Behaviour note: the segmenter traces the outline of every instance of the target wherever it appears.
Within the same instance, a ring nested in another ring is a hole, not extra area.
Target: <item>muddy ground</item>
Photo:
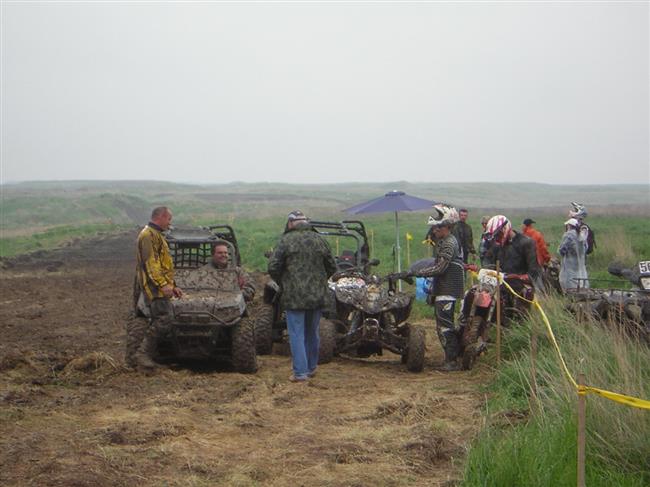
[[[319,375],[307,385],[289,383],[290,358],[278,355],[259,357],[259,373],[243,376],[222,366],[170,366],[148,378],[123,366],[124,324],[129,309],[134,260],[133,251],[134,233],[76,242],[61,249],[3,262],[0,271],[0,486],[213,486],[293,486],[456,485],[460,479],[467,443],[479,430],[484,397],[479,391],[487,370],[445,374],[432,369],[442,358],[431,323],[426,323],[428,336],[427,366],[422,374],[408,373],[394,354],[365,360],[340,357],[319,368]]]

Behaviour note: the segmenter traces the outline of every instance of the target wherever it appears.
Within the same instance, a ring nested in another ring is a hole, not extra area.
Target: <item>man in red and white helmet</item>
[[[484,267],[494,269],[498,260],[500,264],[500,271],[507,274],[528,275],[535,289],[539,291],[544,291],[541,271],[536,254],[536,245],[533,240],[514,230],[508,218],[503,215],[496,215],[489,220],[486,227],[486,235],[492,242],[493,247],[483,263]]]

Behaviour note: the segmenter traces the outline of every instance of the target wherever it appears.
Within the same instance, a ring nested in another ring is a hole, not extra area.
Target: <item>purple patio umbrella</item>
[[[401,191],[394,190],[387,193],[383,196],[354,206],[343,210],[349,214],[364,214],[375,213],[394,212],[395,216],[396,237],[397,271],[401,273],[401,263],[399,239],[399,229],[398,212],[403,211],[416,211],[431,208],[436,202],[408,195]]]

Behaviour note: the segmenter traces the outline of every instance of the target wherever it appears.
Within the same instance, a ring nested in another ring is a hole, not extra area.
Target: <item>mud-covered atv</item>
[[[425,354],[425,328],[407,322],[412,306],[413,296],[397,291],[395,287],[396,278],[391,274],[383,278],[355,269],[339,271],[332,277],[330,285],[334,292],[337,317],[334,322],[339,332],[337,336],[336,347],[337,354],[352,351],[359,357],[367,357],[374,354],[382,355],[383,350],[387,349],[401,356],[409,371],[418,372],[423,370]]]
[[[368,240],[365,228],[361,221],[350,221],[336,222],[310,221],[313,230],[326,239],[332,247],[336,246],[340,251],[336,252],[335,259],[338,270],[369,266],[379,261],[369,261],[369,249]],[[284,346],[288,345],[288,337],[285,313],[280,304],[281,288],[275,281],[269,280],[264,288],[263,297],[263,304],[257,309],[256,316],[257,350],[258,354],[268,354],[272,352],[274,342]],[[335,306],[332,294],[326,303],[320,323],[320,346],[319,363],[326,363],[332,360],[335,353],[337,331],[332,319],[335,314]]]
[[[465,292],[461,306],[458,334],[461,347],[460,361],[463,370],[471,370],[477,358],[487,350],[487,337],[489,329],[496,320],[497,289],[498,283],[496,270],[481,269],[478,274],[477,283]],[[501,308],[501,323],[507,326],[514,321],[521,320],[530,308],[530,304],[513,296],[503,283],[500,290]],[[501,278],[527,300],[533,300],[534,292],[527,275],[502,274]]]
[[[225,241],[228,245],[232,268],[240,263],[240,256],[234,230],[228,225],[203,228],[181,228],[170,231],[166,237],[174,263],[176,284],[185,292],[183,298],[171,300],[173,314],[169,331],[160,341],[158,349],[161,360],[181,359],[230,361],[237,372],[252,373],[257,370],[254,320],[248,316],[247,307],[240,289],[236,269],[218,269],[210,264],[213,244],[218,241]]]
[[[622,263],[614,262],[608,266],[609,273],[616,277],[623,278],[632,285],[633,289],[624,289],[620,287],[602,288],[587,288],[583,286],[568,290],[566,294],[569,299],[569,309],[574,312],[593,316],[601,320],[611,320],[627,324],[627,329],[631,334],[640,336],[650,342],[650,261],[641,261],[631,268],[626,268]]]

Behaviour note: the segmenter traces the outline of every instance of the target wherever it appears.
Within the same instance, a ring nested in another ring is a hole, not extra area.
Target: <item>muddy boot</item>
[[[445,361],[441,367],[440,368],[441,371],[448,372],[457,371],[461,370],[461,368],[456,361]]]
[[[143,369],[149,371],[158,368],[158,364],[152,360],[156,353],[156,343],[154,338],[147,336],[143,340],[141,345],[134,356],[138,369]]]
[[[125,358],[126,366],[133,369],[137,368],[138,363],[135,357],[138,350],[142,343],[148,327],[148,320],[141,317],[130,316],[126,324],[126,337]]]

